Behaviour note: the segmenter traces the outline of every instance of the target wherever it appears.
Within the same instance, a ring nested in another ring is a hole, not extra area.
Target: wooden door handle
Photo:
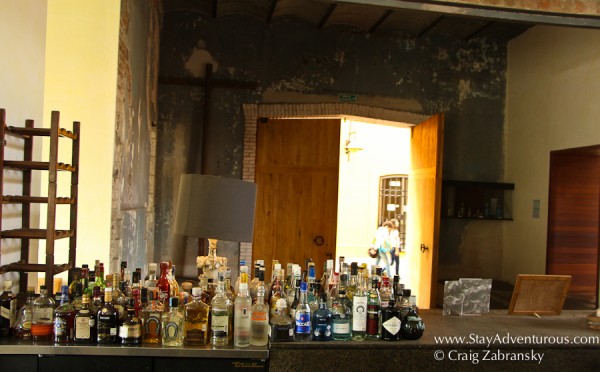
[[[423,244],[421,244],[420,249],[422,253],[426,253],[424,252],[429,250],[429,248]]]

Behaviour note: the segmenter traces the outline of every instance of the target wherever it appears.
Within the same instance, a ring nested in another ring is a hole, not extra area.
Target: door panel
[[[437,281],[438,252],[441,196],[441,179],[443,144],[443,135],[444,119],[441,113],[412,128],[411,141],[411,172],[409,176],[408,193],[409,197],[408,214],[407,258],[410,262],[408,266],[415,269],[410,272],[410,284],[417,297],[417,303],[420,308],[429,308],[435,304]]]
[[[598,285],[598,263],[600,212],[600,157],[593,155],[584,155],[567,151],[551,152],[548,222],[547,274],[564,274],[573,276],[568,295],[583,300],[595,305],[597,301]]]
[[[305,258],[311,258],[315,261],[317,272],[321,272],[326,255],[335,255],[336,240],[339,161],[340,119],[270,119],[258,123],[257,139],[256,182],[258,186],[253,249],[253,260],[264,259],[266,264],[266,278],[270,278],[271,260],[277,258],[284,268],[287,262],[299,263],[304,268]]]

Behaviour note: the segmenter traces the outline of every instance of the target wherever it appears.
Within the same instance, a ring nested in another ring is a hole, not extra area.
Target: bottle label
[[[382,325],[391,335],[395,336],[400,331],[401,325],[401,321],[395,316],[382,323]]]
[[[296,333],[299,334],[310,334],[311,332],[311,324],[310,313],[306,312],[307,313],[298,313],[297,311],[296,316]]]
[[[172,322],[165,323],[163,327],[163,338],[170,339],[168,340],[173,340],[178,338],[181,331],[179,325],[176,321],[172,321]]]
[[[91,323],[92,319],[91,317],[86,317],[80,316],[82,317],[77,317],[75,320],[75,338],[78,339],[88,339],[92,336],[90,330],[92,326],[90,323]]]
[[[377,305],[368,305],[367,310],[367,334],[372,335],[377,335],[379,332],[379,306]]]
[[[332,325],[325,322],[317,322],[313,333],[315,338],[321,339],[323,340],[328,339],[332,337]]]
[[[67,319],[62,317],[56,317],[54,321],[54,324],[53,331],[56,338],[68,336],[68,332]]]
[[[267,312],[263,311],[253,311],[251,315],[251,321],[254,322],[263,322],[263,323],[268,321],[267,316]]]
[[[10,313],[11,313],[10,309],[3,306],[1,307],[1,311],[0,313],[2,318],[6,319],[10,319]]]
[[[354,296],[353,303],[353,320],[352,327],[354,331],[362,332],[366,331],[367,309],[367,296]]]
[[[33,314],[33,322],[36,323],[52,323],[53,315],[53,311],[52,307],[48,308],[40,308],[34,309]]]
[[[159,335],[160,333],[160,314],[158,313],[152,313],[145,319],[144,326],[145,334],[152,335]]]
[[[127,338],[140,338],[141,336],[141,328],[139,324],[131,324],[129,325],[124,325],[120,326],[119,331],[119,337],[124,339]]]
[[[333,325],[333,333],[338,335],[345,334],[349,334],[350,332],[350,323],[348,322],[341,323],[339,322],[334,322]]]
[[[227,315],[214,315],[213,313],[211,320],[211,330],[216,333],[220,333],[221,332],[227,334],[228,330],[229,316]]]

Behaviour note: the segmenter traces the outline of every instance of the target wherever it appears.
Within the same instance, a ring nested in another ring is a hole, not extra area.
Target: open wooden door
[[[416,126],[412,128],[411,141],[411,172],[409,176],[408,196],[409,200],[408,221],[409,234],[406,254],[410,266],[410,286],[417,298],[417,304],[419,308],[427,309],[435,306],[437,279],[441,195],[441,178],[443,147],[443,137],[444,119],[443,114],[437,114]]]
[[[325,258],[334,256],[336,251],[337,210],[339,167],[340,119],[271,119],[258,122],[256,166],[257,199],[253,248],[253,260],[265,259],[267,281],[271,274],[271,259],[278,259],[283,268],[289,262],[296,263],[304,267],[306,258],[312,258],[315,262],[317,273],[321,273]]]

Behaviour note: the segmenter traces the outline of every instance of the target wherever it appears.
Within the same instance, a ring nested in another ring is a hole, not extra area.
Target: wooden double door
[[[270,279],[271,259],[277,259],[284,266],[288,261],[304,265],[306,259],[311,258],[315,263],[318,276],[322,273],[323,265],[326,259],[335,258],[336,248],[337,215],[341,119],[265,119],[259,120],[257,134],[256,170],[257,196],[255,227],[253,246],[253,260],[264,259],[266,263],[266,276]],[[443,115],[435,115],[412,129],[411,157],[412,171],[409,175],[409,201],[411,208],[408,221],[409,242],[414,248],[409,265],[417,268],[414,289],[418,295],[419,307],[429,308],[436,295],[430,290],[437,279],[437,259],[441,181],[441,162],[443,131]],[[421,244],[428,249],[421,250]]]

